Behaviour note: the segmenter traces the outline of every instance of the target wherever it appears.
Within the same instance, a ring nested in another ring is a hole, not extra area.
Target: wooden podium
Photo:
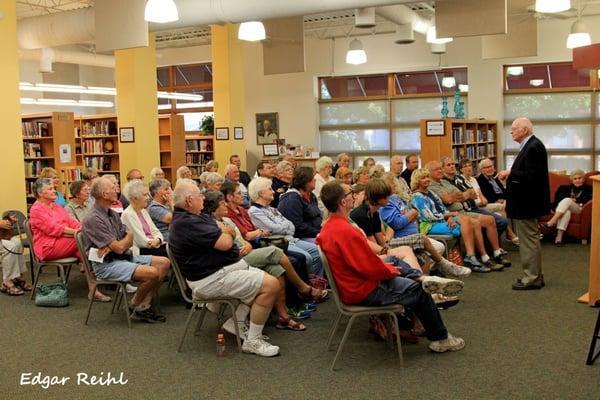
[[[592,218],[590,251],[589,270],[589,283],[588,292],[581,296],[578,300],[579,302],[586,303],[591,306],[595,306],[600,303],[600,227],[595,223],[600,221],[600,175],[590,177],[593,183]]]

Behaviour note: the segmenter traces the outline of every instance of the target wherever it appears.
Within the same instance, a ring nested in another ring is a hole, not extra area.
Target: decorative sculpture
[[[442,96],[442,107],[441,112],[442,118],[447,118],[449,113],[447,96]]]

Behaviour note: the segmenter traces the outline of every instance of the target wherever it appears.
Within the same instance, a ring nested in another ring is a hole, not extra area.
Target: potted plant
[[[207,115],[202,118],[200,126],[200,130],[208,134],[213,134],[214,132],[214,117],[211,115]]]

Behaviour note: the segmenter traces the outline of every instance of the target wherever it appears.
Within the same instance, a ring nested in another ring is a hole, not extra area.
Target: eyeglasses
[[[350,195],[352,195],[353,198],[355,194],[353,191],[350,191],[344,194],[344,198]]]

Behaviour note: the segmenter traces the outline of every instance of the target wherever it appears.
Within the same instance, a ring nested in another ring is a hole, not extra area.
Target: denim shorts
[[[118,281],[125,282],[129,282],[133,280],[133,275],[138,265],[143,265],[150,266],[152,259],[152,255],[141,255],[137,256],[133,256],[132,261],[122,260],[115,260],[103,263],[91,262],[95,273],[98,278]]]

